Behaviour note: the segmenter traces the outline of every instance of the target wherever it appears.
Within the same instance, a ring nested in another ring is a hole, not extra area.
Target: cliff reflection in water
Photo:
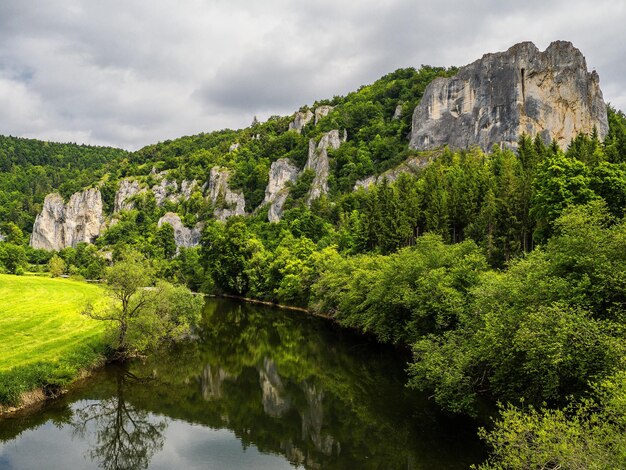
[[[45,411],[13,422],[11,431],[0,421],[0,461],[2,457],[2,436],[10,439],[43,422],[54,420],[60,427],[71,426],[74,443],[93,464],[103,468],[166,468],[167,457],[185,455],[187,468],[205,468],[208,464],[221,468],[263,468],[263,459],[275,459],[264,468],[280,466],[279,460],[307,468],[409,468],[464,468],[481,460],[483,450],[474,435],[472,423],[458,421],[442,415],[423,397],[405,388],[405,358],[392,349],[378,345],[361,336],[303,314],[232,302],[208,300],[203,328],[197,341],[126,367],[110,367]]]

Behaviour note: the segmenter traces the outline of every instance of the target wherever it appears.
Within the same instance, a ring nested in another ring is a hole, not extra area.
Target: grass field
[[[52,377],[62,377],[66,381],[81,367],[89,366],[103,349],[103,323],[81,316],[80,311],[88,301],[98,304],[105,299],[102,287],[72,280],[47,278],[31,276],[16,276],[0,274],[0,402],[7,401],[7,395],[13,402],[17,392],[22,392],[33,386],[42,385]],[[10,390],[3,395],[2,386]]]

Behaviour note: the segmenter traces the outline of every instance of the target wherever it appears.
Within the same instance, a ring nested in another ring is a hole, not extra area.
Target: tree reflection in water
[[[154,455],[164,447],[164,433],[167,427],[167,420],[155,421],[151,419],[148,412],[138,408],[125,400],[125,388],[129,382],[149,382],[151,378],[140,378],[126,370],[119,370],[117,376],[117,385],[116,392],[113,396],[85,406],[76,410],[72,424],[75,433],[82,438],[89,439],[90,429],[95,429],[95,442],[90,443],[89,456],[101,468],[109,470],[146,469]]]

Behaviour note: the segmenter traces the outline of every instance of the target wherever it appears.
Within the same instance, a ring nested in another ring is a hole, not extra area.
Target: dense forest
[[[453,75],[456,69],[426,67],[398,70],[346,96],[319,102],[301,111],[332,104],[332,112],[295,133],[288,130],[292,117],[274,117],[241,130],[225,130],[158,143],[132,153],[116,149],[49,143],[9,137],[0,137],[0,231],[6,242],[0,244],[0,263],[5,271],[50,270],[91,279],[100,278],[108,262],[130,246],[150,258],[158,276],[202,292],[232,294],[304,307],[332,317],[341,324],[374,334],[380,340],[413,349],[409,386],[430,391],[445,410],[473,415],[496,403],[503,403],[498,420],[484,436],[494,451],[485,468],[534,468],[547,461],[564,468],[617,467],[626,464],[626,369],[624,363],[626,288],[626,115],[609,107],[609,132],[606,138],[581,134],[564,150],[535,136],[521,136],[516,150],[507,149],[417,152],[408,147],[412,111],[433,77]],[[28,233],[47,193],[57,191],[66,197],[81,188],[98,185],[109,213],[120,179],[130,176],[149,182],[156,172],[168,171],[169,179],[208,181],[210,169],[218,165],[232,170],[231,187],[243,191],[248,215],[221,222],[212,218],[212,207],[198,187],[189,199],[158,206],[150,193],[137,196],[134,209],[117,214],[117,221],[93,245],[81,244],[54,254],[28,247]],[[309,140],[333,129],[347,130],[347,142],[330,153],[329,193],[307,205],[305,196],[313,176],[304,170],[291,188],[280,223],[267,223],[267,208],[262,205],[271,163],[283,157],[304,168]],[[200,247],[176,248],[172,226],[156,224],[166,211],[178,212],[186,225],[204,222]],[[354,191],[357,180],[393,169],[410,157],[420,162],[419,169]]]

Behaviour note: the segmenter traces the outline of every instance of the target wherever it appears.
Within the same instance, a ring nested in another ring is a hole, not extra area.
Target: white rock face
[[[239,143],[235,142],[236,143],[232,143],[229,148],[229,152],[231,152],[235,151],[239,149],[240,145]]]
[[[202,225],[199,223],[192,229],[185,226],[178,215],[172,212],[168,212],[158,220],[158,227],[160,227],[166,223],[171,225],[174,230],[174,236],[177,247],[185,247],[187,248],[197,246],[199,245],[202,231]]]
[[[315,173],[315,177],[313,181],[307,197],[307,204],[309,204],[314,200],[327,193],[328,189],[329,163],[327,151],[329,148],[335,150],[339,148],[341,143],[345,141],[346,136],[345,132],[342,140],[338,130],[332,130],[324,134],[317,145],[314,139],[309,140],[309,148],[308,157],[305,169],[312,169]]]
[[[325,105],[321,106],[320,106],[315,109],[315,125],[317,125],[320,119],[328,115],[334,108],[333,106]]]
[[[81,242],[91,243],[101,232],[104,220],[102,210],[103,206],[101,194],[98,189],[94,188],[73,194],[66,205],[61,196],[55,193],[46,196],[42,211],[36,218],[31,237],[30,245],[34,248],[50,250],[58,250],[68,247],[74,247]]]
[[[196,180],[185,180],[181,183],[180,190],[180,199],[184,200],[188,200],[197,188],[198,184]]]
[[[487,54],[473,63],[461,68],[456,76],[449,78],[437,78],[428,85],[421,101],[414,111],[410,147],[420,149],[430,149],[446,145],[452,148],[466,148],[475,144],[488,151],[495,145],[515,148],[522,133],[533,136],[539,133],[546,143],[554,139],[564,149],[579,132],[590,133],[596,128],[602,140],[608,131],[607,113],[596,71],[588,72],[584,55],[569,42],[555,41],[543,53],[531,42],[516,44],[505,52]]]
[[[153,186],[152,188],[156,201],[157,205],[160,206],[167,200],[174,203],[178,202],[178,183],[174,180],[168,180],[167,178],[163,178],[158,184]]]
[[[114,212],[118,212],[122,210],[130,210],[134,209],[134,202],[128,200],[137,194],[144,191],[137,180],[127,179],[121,180],[115,196],[114,205]]]
[[[392,119],[396,120],[401,118],[402,116],[402,105],[400,104],[398,104],[395,109]]]
[[[365,188],[366,189],[372,185],[379,184],[385,179],[390,183],[396,181],[401,174],[406,173],[418,174],[427,164],[433,160],[434,156],[421,156],[419,157],[411,157],[396,167],[386,171],[378,176],[370,176],[356,182],[353,189],[356,191],[361,188]]]
[[[232,216],[239,215],[245,215],[245,200],[243,194],[234,192],[229,188],[228,181],[230,177],[229,171],[225,168],[213,167],[210,172],[210,178],[208,186],[209,198],[215,206],[214,215],[218,220],[223,221]]]
[[[282,215],[284,203],[289,193],[288,183],[294,183],[297,179],[299,171],[296,166],[291,163],[288,158],[282,158],[272,163],[269,172],[269,181],[265,193],[263,205],[269,204],[268,219],[271,222],[278,222]]]
[[[297,133],[301,133],[302,129],[313,119],[314,115],[309,109],[305,112],[296,112],[294,115],[294,119],[289,125],[289,130],[293,130],[297,132]]]

